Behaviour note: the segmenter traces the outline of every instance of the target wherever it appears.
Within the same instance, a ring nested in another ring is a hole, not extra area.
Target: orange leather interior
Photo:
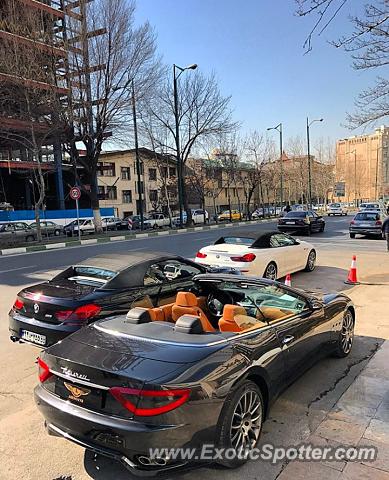
[[[268,321],[271,321],[278,320],[290,315],[290,312],[274,307],[261,307],[260,309],[264,316]]]
[[[172,308],[172,319],[175,323],[182,315],[193,315],[199,317],[204,331],[207,332],[211,332],[215,331],[214,327],[212,326],[207,317],[203,311],[198,305],[198,299],[193,293],[189,292],[178,292],[175,303]]]
[[[174,304],[175,303],[169,303],[171,304],[161,305],[158,307],[153,308],[149,309],[150,316],[152,321],[172,321],[172,308]]]
[[[226,304],[223,309],[223,315],[220,319],[218,324],[220,332],[239,332],[242,330],[235,321],[235,317],[238,315],[248,315],[244,307],[230,304]]]

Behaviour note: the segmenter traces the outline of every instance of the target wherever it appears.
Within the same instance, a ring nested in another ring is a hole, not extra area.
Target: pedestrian
[[[287,204],[284,210],[285,210],[286,213],[289,213],[291,210],[291,208],[288,202]]]
[[[387,246],[387,250],[389,253],[389,216],[387,216],[382,225],[382,230],[383,236],[387,237],[386,238]]]

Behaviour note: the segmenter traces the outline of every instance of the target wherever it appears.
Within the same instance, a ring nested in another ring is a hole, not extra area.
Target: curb
[[[119,241],[125,241],[137,239],[172,235],[177,234],[183,234],[225,228],[253,225],[272,222],[276,219],[266,219],[264,220],[256,220],[244,222],[238,222],[234,224],[218,224],[208,225],[179,229],[164,230],[159,232],[141,233],[134,233],[126,235],[121,235],[110,237],[105,237],[89,239],[77,240],[68,241],[43,245],[36,245],[28,247],[17,247],[0,250],[0,256],[6,256],[20,254],[43,251],[47,251],[69,247],[89,245]]]

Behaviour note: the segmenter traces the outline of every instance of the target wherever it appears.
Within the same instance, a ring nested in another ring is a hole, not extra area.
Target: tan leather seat
[[[226,304],[223,309],[223,315],[220,319],[218,324],[220,332],[240,332],[241,329],[236,322],[235,319],[237,315],[248,315],[244,307],[239,306],[230,304]]]
[[[172,321],[172,308],[174,304],[175,303],[171,303],[169,304],[161,305],[157,307],[149,309],[150,316],[152,321]]]
[[[260,307],[260,309],[265,318],[269,321],[279,320],[280,319],[289,315],[291,313],[275,307]]]
[[[198,306],[198,302],[197,298],[193,293],[189,292],[178,292],[177,294],[176,301],[172,308],[172,319],[175,323],[182,315],[193,315],[199,317],[204,331],[207,332],[211,332],[215,331],[214,327],[211,324],[202,309]]]

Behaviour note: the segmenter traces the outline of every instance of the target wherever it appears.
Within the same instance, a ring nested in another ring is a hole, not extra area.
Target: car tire
[[[158,225],[156,224],[154,224],[153,227],[154,230],[158,229]]]
[[[32,235],[28,235],[26,238],[26,242],[29,243],[33,242],[35,239],[36,238]]]
[[[276,280],[277,278],[277,264],[276,266],[275,262],[270,262],[267,266],[264,272],[263,277],[272,280]]]
[[[355,233],[351,233],[349,234],[351,239],[354,239],[356,234]]]
[[[315,269],[316,265],[316,252],[313,248],[309,253],[307,258],[307,262],[304,270],[308,272],[312,272]]]
[[[238,385],[235,389],[228,394],[225,401],[218,421],[217,430],[216,444],[218,448],[239,450],[245,448],[245,442],[251,442],[247,449],[247,454],[256,447],[260,437],[264,418],[264,404],[262,392],[258,386],[249,379]],[[231,469],[237,468],[247,462],[248,458],[243,456],[239,459],[238,456],[232,459],[222,459],[217,461],[218,464]]]
[[[355,323],[354,316],[351,310],[347,309],[343,316],[342,327],[338,337],[334,354],[335,357],[342,358],[348,356],[352,348],[354,335],[354,327]]]
[[[61,232],[60,230],[56,229],[54,232],[54,236],[60,236]]]

